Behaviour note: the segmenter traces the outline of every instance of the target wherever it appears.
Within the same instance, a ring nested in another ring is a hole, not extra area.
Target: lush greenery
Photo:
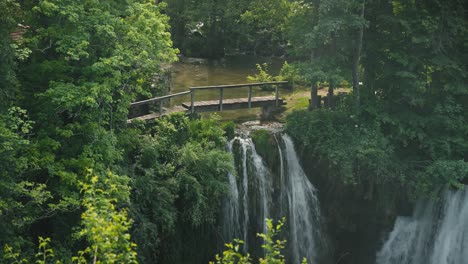
[[[304,15],[294,18],[295,25],[306,23],[310,26],[296,26],[291,37],[299,41],[292,47],[300,54],[311,54],[309,58],[301,60],[304,76],[311,81],[312,109],[320,106],[316,98],[318,82],[327,81],[331,87],[344,80],[352,84],[353,92],[338,105],[333,108],[297,111],[287,117],[286,130],[296,141],[307,171],[313,172],[317,186],[323,186],[320,199],[332,230],[332,235],[337,241],[337,254],[356,253],[348,258],[349,263],[374,263],[375,259],[368,253],[378,250],[376,243],[361,243],[358,248],[353,241],[378,241],[381,230],[391,228],[395,215],[401,213],[410,213],[408,200],[419,198],[423,196],[437,196],[440,190],[448,185],[457,188],[468,180],[468,132],[467,119],[468,85],[466,44],[468,40],[466,6],[460,1],[311,1],[301,9]],[[332,88],[328,96],[334,96]]]
[[[227,191],[226,174],[234,169],[231,155],[225,151],[226,140],[224,131],[216,119],[192,120],[181,114],[176,114],[159,120],[151,128],[137,127],[128,131],[121,139],[124,149],[126,173],[131,176],[133,190],[130,209],[130,214],[135,222],[134,236],[138,247],[140,260],[146,263],[153,263],[158,261],[159,255],[163,253],[164,257],[176,257],[186,250],[191,250],[190,245],[174,245],[169,248],[162,248],[162,242],[167,247],[170,242],[184,235],[186,240],[191,239],[184,234],[184,230],[191,230],[195,238],[202,239],[195,234],[197,228],[202,228],[215,224],[223,195]]]
[[[361,54],[360,74],[363,85],[354,88],[354,96],[333,111],[325,110],[295,113],[288,118],[288,131],[317,157],[322,158],[328,164],[331,174],[353,184],[368,181],[377,184],[390,180],[400,182],[414,191],[425,193],[436,191],[447,183],[458,185],[462,179],[467,177],[468,167],[466,160],[468,149],[466,138],[468,134],[466,103],[468,99],[466,54],[462,51],[468,37],[467,24],[461,2],[453,1],[449,3],[436,1],[392,2],[373,1],[366,3],[365,21],[366,26]],[[342,28],[330,28],[326,33],[334,40],[339,41]],[[342,53],[344,60],[352,61],[352,53]],[[344,73],[348,67],[343,63],[338,69]]]
[[[0,213],[0,245],[7,245],[0,254],[1,262],[62,260],[67,261],[170,263],[188,262],[183,258],[212,256],[214,249],[198,249],[193,247],[195,240],[216,243],[216,226],[220,205],[226,190],[226,173],[232,169],[232,158],[225,151],[226,137],[234,137],[233,123],[222,125],[216,117],[204,119],[175,115],[148,124],[127,122],[130,102],[163,93],[167,89],[160,81],[166,65],[176,61],[179,50],[186,56],[218,57],[232,53],[287,56],[290,63],[285,64],[278,78],[311,86],[311,111],[297,111],[288,116],[286,129],[299,144],[302,155],[318,168],[336,185],[346,185],[358,190],[356,194],[371,200],[390,189],[414,195],[435,194],[445,185],[459,187],[468,179],[468,86],[467,50],[468,36],[467,7],[463,1],[421,0],[409,1],[385,0],[256,0],[198,1],[176,0],[86,0],[82,1],[60,0],[1,0],[0,5]],[[348,83],[354,88],[352,93],[335,105],[334,88],[343,83]],[[317,92],[320,84],[328,86],[328,108],[320,110]],[[252,81],[274,80],[265,67],[258,64],[259,72]],[[266,136],[259,132],[253,137],[266,144]]]
[[[173,48],[168,24],[169,18],[164,12],[165,4],[150,0],[120,1],[23,1],[7,0],[0,3],[1,16],[0,115],[0,245],[8,245],[0,254],[1,262],[10,263],[14,257],[19,261],[60,260],[67,262],[133,263],[137,261],[151,263],[159,262],[162,256],[177,255],[177,247],[169,248],[161,246],[177,239],[183,231],[176,226],[185,225],[188,231],[216,221],[220,200],[225,191],[225,175],[232,166],[231,158],[224,150],[226,139],[217,119],[199,119],[176,115],[152,124],[126,124],[130,103],[138,98],[160,94],[166,88],[159,85],[157,77],[164,74],[161,67],[176,60],[177,50]],[[226,129],[232,137],[232,125],[225,125]],[[39,253],[35,252],[35,245],[39,246]]]
[[[168,6],[167,12],[171,19],[172,32],[175,44],[185,55],[195,57],[205,57],[218,58],[229,53],[246,52],[257,54],[269,55],[274,54],[279,55],[283,54],[286,44],[282,31],[286,20],[290,13],[291,7],[291,2],[287,0],[228,0],[224,1],[210,0],[193,1],[181,0],[167,0]]]

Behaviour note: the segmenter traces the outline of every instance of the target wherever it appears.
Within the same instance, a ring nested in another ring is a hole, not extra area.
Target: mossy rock
[[[227,122],[223,122],[221,126],[225,133],[225,135],[229,141],[235,137],[235,130],[236,126],[234,122],[233,121],[229,121]]]
[[[257,153],[262,157],[274,174],[278,174],[280,168],[278,146],[276,141],[274,137],[274,133],[270,131],[263,129],[259,129],[261,130],[256,130],[250,133],[250,137],[251,137],[255,145]]]

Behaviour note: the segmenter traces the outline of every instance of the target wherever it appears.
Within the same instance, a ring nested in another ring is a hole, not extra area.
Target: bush
[[[125,150],[131,150],[125,154],[129,174],[132,179],[133,189],[130,212],[133,219],[137,219],[138,223],[134,227],[133,233],[138,246],[138,257],[141,262],[150,263],[159,262],[161,257],[168,258],[177,257],[182,254],[190,255],[193,249],[188,246],[181,248],[175,242],[183,236],[185,240],[194,239],[186,234],[190,229],[191,235],[195,234],[194,230],[214,223],[225,193],[228,189],[226,173],[233,171],[232,155],[224,150],[227,143],[225,134],[234,135],[234,123],[222,124],[215,115],[210,118],[192,119],[182,114],[174,114],[157,120],[152,127],[148,129],[151,133],[144,130],[133,133],[133,136],[126,138]],[[163,238],[165,243],[161,244]]]
[[[324,164],[328,168],[329,174],[342,180],[345,184],[357,184],[363,181],[370,180],[375,183],[385,181],[387,177],[392,177],[399,166],[393,154],[393,150],[388,141],[382,133],[378,122],[369,122],[365,123],[361,122],[355,117],[344,111],[331,111],[327,109],[319,109],[313,111],[303,110],[294,112],[287,117],[286,130],[305,151]]]
[[[251,82],[271,82],[276,81],[274,77],[268,73],[268,64],[266,63],[261,64],[263,65],[257,64],[256,65],[258,72],[258,73],[252,76],[247,76],[247,80]],[[267,91],[271,91],[274,89],[272,85],[264,85],[260,87],[262,88],[260,89]]]
[[[229,141],[235,137],[235,123],[232,121],[227,121],[229,122],[224,122],[221,126],[224,131],[225,135]]]
[[[303,76],[301,76],[299,68],[294,64],[290,64],[286,61],[285,61],[280,71],[279,76],[278,76],[274,78],[278,81],[288,81],[288,87],[293,88],[295,84],[304,84],[305,80]]]
[[[285,248],[286,244],[286,240],[279,240],[277,239],[286,220],[284,218],[279,221],[277,225],[274,225],[272,219],[266,219],[267,229],[266,233],[260,233],[256,235],[262,238],[264,242],[262,247],[265,251],[265,257],[258,260],[258,263],[263,264],[285,264],[285,258],[281,251]],[[248,253],[244,255],[240,252],[240,248],[244,242],[238,239],[235,239],[234,242],[226,244],[227,250],[223,252],[222,257],[216,254],[216,262],[210,262],[210,264],[251,264],[252,259],[250,258],[250,254]],[[302,262],[303,264],[307,263],[307,259],[305,257]]]

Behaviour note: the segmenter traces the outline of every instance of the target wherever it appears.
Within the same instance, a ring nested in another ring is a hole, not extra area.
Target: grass
[[[293,92],[281,93],[280,92],[280,96],[288,103],[283,107],[283,111],[277,115],[275,115],[275,119],[283,124],[285,121],[285,117],[294,111],[299,110],[307,109],[309,107],[310,91],[309,87],[300,86],[296,86]],[[237,124],[252,120],[258,119],[260,114],[261,110],[260,108],[255,108],[253,109],[239,109],[235,111],[226,111],[219,113],[217,113],[220,117],[222,121],[232,121]],[[318,95],[323,97],[327,95],[328,87],[324,87],[318,89]],[[342,92],[348,93],[353,89],[349,88],[335,88],[335,94]],[[202,116],[208,116],[213,113],[201,113]]]
[[[283,96],[287,103],[284,107],[285,109],[277,118],[279,122],[284,122],[286,116],[294,111],[299,110],[307,109],[309,106],[310,92],[310,88],[305,87],[301,87],[296,89],[293,93]],[[340,92],[344,92],[348,93],[353,89],[349,88],[338,88],[334,91],[336,95]],[[328,87],[323,88],[318,90],[318,95],[323,97],[327,95]]]

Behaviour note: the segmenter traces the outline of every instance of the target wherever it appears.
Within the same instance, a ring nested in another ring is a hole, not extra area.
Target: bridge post
[[[248,108],[251,108],[252,90],[252,86],[249,85],[248,88],[249,88],[248,91]]]
[[[223,95],[224,91],[223,93],[223,88],[220,88],[220,92],[219,103],[219,111],[222,112],[223,108]]]
[[[278,84],[276,84],[275,87],[275,102],[277,108],[279,105],[279,97],[278,88]]]
[[[191,88],[190,87],[191,93],[191,114],[195,113],[194,112],[195,104],[195,89]]]
[[[160,100],[159,103],[159,115],[161,118],[163,111],[163,100]]]

